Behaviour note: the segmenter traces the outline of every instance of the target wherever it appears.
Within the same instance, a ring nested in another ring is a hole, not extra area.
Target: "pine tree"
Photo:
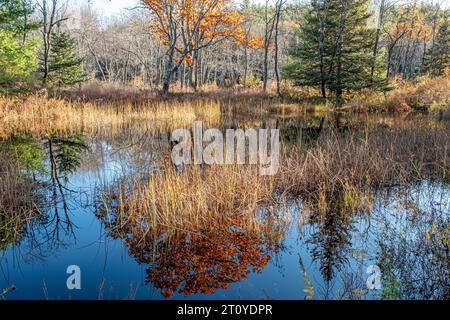
[[[73,85],[85,81],[87,77],[83,74],[82,67],[83,59],[76,57],[76,46],[75,41],[66,33],[62,32],[53,34],[52,38],[50,59],[49,62],[49,82],[57,86],[68,85]]]
[[[424,60],[425,70],[428,73],[434,76],[438,76],[444,74],[446,68],[450,68],[450,27],[449,18],[445,17],[443,22],[439,28],[438,32],[435,39],[434,44],[427,52]]]
[[[369,30],[367,22],[370,16],[368,12],[368,0],[312,0],[303,17],[302,28],[298,31],[301,40],[298,46],[290,52],[295,61],[284,69],[286,75],[298,85],[304,85],[320,87],[322,95],[325,98],[327,89],[335,93],[339,100],[345,90],[356,90],[375,85],[375,81],[371,81],[371,69],[373,65],[373,42],[375,38],[374,30]]]
[[[339,17],[336,35],[336,40],[332,45],[333,50],[332,57],[335,61],[329,71],[330,75],[333,80],[330,86],[331,90],[335,91],[338,98],[341,97],[343,90],[356,90],[370,86],[370,70],[372,65],[373,57],[371,50],[373,49],[374,32],[368,29],[367,23],[370,16],[368,13],[368,0],[342,0],[338,5],[333,7],[338,10],[336,13]]]
[[[287,78],[293,79],[295,84],[299,86],[318,86],[321,88],[322,96],[326,98],[326,84],[327,80],[326,67],[329,63],[328,53],[330,48],[325,47],[332,41],[326,36],[330,34],[329,30],[332,28],[333,20],[328,16],[329,12],[329,0],[312,0],[310,4],[301,17],[301,22],[302,28],[296,31],[300,41],[299,45],[290,49],[290,56],[295,60],[283,68],[284,74]]]
[[[0,30],[7,30],[14,33],[16,35],[20,35],[24,36],[28,32],[37,28],[38,28],[39,24],[36,20],[30,18],[34,11],[32,4],[29,0],[0,0]]]

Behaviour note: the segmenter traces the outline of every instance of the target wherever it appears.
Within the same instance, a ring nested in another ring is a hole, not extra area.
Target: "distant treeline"
[[[132,83],[146,87],[160,87],[166,93],[175,81],[182,88],[190,87],[196,90],[206,85],[233,86],[267,89],[270,82],[276,83],[278,94],[283,79],[291,79],[295,85],[317,87],[324,97],[332,95],[339,97],[345,92],[369,87],[379,90],[386,89],[386,80],[398,75],[410,79],[422,74],[441,75],[450,64],[450,49],[449,10],[426,2],[412,1],[399,3],[389,0],[310,0],[305,3],[283,0],[270,0],[257,4],[247,1],[232,5],[228,0],[195,0],[197,6],[187,6],[185,1],[142,0],[135,9],[126,11],[120,17],[107,19],[88,6],[80,8],[62,0],[0,0],[0,91],[11,93],[45,89],[57,89],[63,86],[72,85],[91,79],[117,83]]]

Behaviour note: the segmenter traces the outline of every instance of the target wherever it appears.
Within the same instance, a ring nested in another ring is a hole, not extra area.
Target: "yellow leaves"
[[[262,36],[252,35],[250,39],[249,39],[247,44],[248,46],[249,47],[253,49],[263,48],[264,46],[264,37]]]
[[[315,294],[314,289],[314,285],[313,285],[311,280],[307,273],[306,269],[301,258],[300,256],[299,258],[299,262],[303,277],[303,280],[305,285],[305,289],[302,291],[308,295],[304,298],[307,300],[311,300],[314,299]]]
[[[434,224],[431,225],[431,230],[426,228],[425,232],[425,236],[428,242],[433,242],[437,241],[447,248],[450,248],[450,226],[448,225],[437,226]]]
[[[391,37],[395,37],[401,34],[406,34],[407,38],[411,40],[424,40],[422,41],[431,40],[433,32],[433,27],[432,22],[428,20],[427,13],[427,6],[422,5],[417,7],[404,6],[400,6],[399,9],[398,15],[400,18],[395,22],[395,26],[394,31],[390,32]]]

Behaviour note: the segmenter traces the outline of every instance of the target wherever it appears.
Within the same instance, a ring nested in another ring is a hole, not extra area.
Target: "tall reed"
[[[284,160],[278,180],[278,184],[281,189],[294,195],[302,197],[326,211],[328,205],[338,200],[345,206],[356,206],[361,205],[357,200],[368,200],[370,191],[374,189],[407,184],[425,178],[447,178],[450,172],[450,135],[447,127],[431,128],[426,123],[415,122],[401,127],[370,132],[368,128],[364,131],[348,133],[343,136],[335,131],[328,131],[312,146],[307,146],[301,143],[296,146]]]
[[[26,134],[37,136],[59,131],[77,132],[105,128],[115,128],[132,123],[150,121],[156,126],[170,125],[177,126],[189,124],[196,119],[200,119],[211,122],[217,122],[220,118],[220,105],[218,101],[212,100],[204,100],[194,103],[187,101],[170,102],[164,101],[148,101],[138,106],[126,101],[119,103],[101,103],[93,102],[69,101],[58,99],[48,99],[37,96],[31,96],[26,98],[0,98],[0,139],[11,135]]]
[[[169,167],[157,172],[153,172],[141,179],[123,178],[104,195],[103,214],[111,213],[116,221],[115,225],[122,227],[126,224],[137,228],[136,232],[140,233],[144,230],[151,230],[171,228],[180,230],[197,231],[233,225],[244,228],[251,229],[258,228],[258,210],[261,205],[275,202],[274,195],[275,188],[274,177],[265,177],[258,175],[258,168],[253,166],[216,166],[207,167],[188,166],[180,173]]]

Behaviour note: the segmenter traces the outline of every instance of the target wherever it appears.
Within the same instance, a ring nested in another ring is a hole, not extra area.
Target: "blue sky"
[[[116,15],[126,8],[131,8],[135,6],[139,2],[136,0],[76,0],[82,5],[86,5],[90,1],[95,10],[105,15],[110,16]]]
[[[122,10],[126,8],[131,8],[135,6],[139,3],[139,0],[77,0],[81,4],[86,4],[90,1],[95,9],[100,12],[106,15],[111,16],[117,14]],[[265,0],[251,0],[254,2],[262,2]],[[239,2],[239,0],[235,0],[235,2]],[[298,0],[293,0],[296,1]]]
[[[91,1],[94,8],[101,13],[106,14],[104,15],[111,16],[117,14],[122,10],[126,8],[131,8],[135,6],[140,1],[136,0],[76,0],[81,4],[85,4],[89,1]],[[434,0],[434,2],[439,2],[444,7],[449,7],[450,3],[450,0]],[[252,0],[255,2],[263,2],[263,0]],[[293,1],[299,1],[295,0]]]

